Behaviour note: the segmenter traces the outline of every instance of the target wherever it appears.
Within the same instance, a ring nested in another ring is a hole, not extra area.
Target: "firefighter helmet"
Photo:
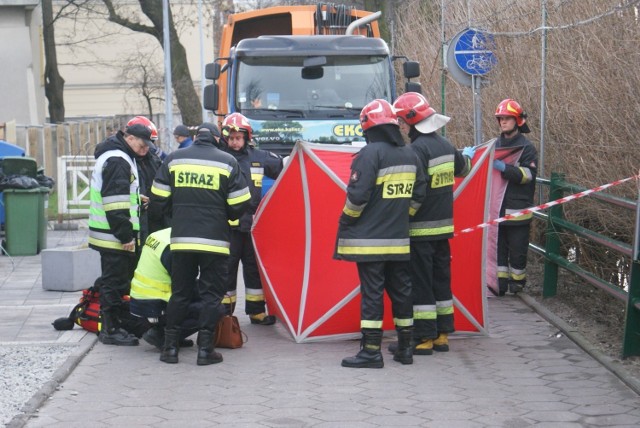
[[[496,109],[495,116],[498,117],[513,117],[516,119],[516,123],[518,127],[522,126],[525,122],[527,116],[524,112],[519,103],[511,99],[505,99],[499,103]]]
[[[244,132],[247,138],[247,141],[251,141],[252,137],[252,129],[251,125],[249,121],[245,116],[241,114],[236,112],[229,115],[223,120],[222,127],[222,133],[225,138],[228,138],[231,132]]]
[[[526,122],[527,114],[523,110],[519,103],[514,100],[510,99],[506,99],[501,101],[497,107],[495,114],[496,118],[503,117],[514,117],[516,121],[516,125],[518,129],[521,133],[529,133],[530,130]]]
[[[127,122],[127,127],[137,124],[143,125],[147,127],[151,130],[151,140],[155,142],[158,138],[158,133],[157,128],[153,122],[147,118],[143,116],[136,116]]]
[[[385,100],[381,99],[375,99],[363,107],[363,108],[360,114],[360,121],[363,132],[373,127],[385,124],[389,124],[398,125],[398,123],[396,115],[392,105]]]
[[[399,96],[396,100],[393,105],[398,117],[403,119],[407,124],[414,125],[429,117],[435,113],[435,111],[429,104],[426,98],[422,94],[414,92],[408,92]]]
[[[398,117],[409,125],[413,126],[420,132],[426,134],[434,132],[446,125],[451,118],[437,113],[429,104],[427,100],[422,94],[415,92],[408,92],[398,97],[394,104],[394,108]]]

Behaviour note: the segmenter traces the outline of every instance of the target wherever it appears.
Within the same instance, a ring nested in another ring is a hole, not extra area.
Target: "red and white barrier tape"
[[[571,195],[537,206],[525,209],[518,212],[506,215],[503,217],[486,222],[473,227],[460,230],[455,233],[454,236],[467,233],[493,225],[538,211],[544,210],[548,208],[581,198],[593,193],[599,192],[606,189],[640,177],[636,175],[630,177],[612,182],[604,185]]]

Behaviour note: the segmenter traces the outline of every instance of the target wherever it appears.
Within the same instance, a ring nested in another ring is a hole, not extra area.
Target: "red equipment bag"
[[[99,296],[100,294],[95,286],[90,288],[83,290],[79,303],[74,307],[68,317],[60,318],[56,319],[52,324],[56,330],[72,330],[75,323],[90,332],[98,333],[101,322]]]
[[[71,314],[74,318],[74,322],[86,330],[90,332],[98,333],[101,322],[100,311],[99,293],[93,286],[88,289],[85,289],[78,305],[75,306]]]

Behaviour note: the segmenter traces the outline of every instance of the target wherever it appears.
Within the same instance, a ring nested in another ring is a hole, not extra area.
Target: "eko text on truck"
[[[302,6],[273,7],[230,15],[223,28],[220,45],[220,56],[205,67],[205,77],[214,81],[204,88],[204,106],[221,118],[231,112],[240,112],[250,120],[256,146],[285,156],[290,153],[296,141],[332,144],[348,144],[364,141],[359,123],[359,113],[366,104],[375,99],[384,99],[392,103],[396,97],[396,80],[393,61],[401,59],[406,91],[421,92],[420,84],[409,79],[420,77],[419,63],[392,56],[386,43],[380,36],[377,20],[382,14],[359,10],[341,5],[319,3],[318,5]]]

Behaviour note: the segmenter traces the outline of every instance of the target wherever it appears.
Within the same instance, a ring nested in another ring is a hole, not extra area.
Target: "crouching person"
[[[171,282],[172,258],[169,245],[171,229],[167,228],[153,233],[146,239],[131,283],[130,310],[132,317],[149,321],[148,327],[141,335],[142,339],[161,350],[164,343],[164,329],[166,322],[165,312],[171,293]],[[196,297],[189,306],[188,314],[181,326],[179,347],[193,347],[193,341],[185,339],[198,331],[198,319],[202,305],[200,299]]]

